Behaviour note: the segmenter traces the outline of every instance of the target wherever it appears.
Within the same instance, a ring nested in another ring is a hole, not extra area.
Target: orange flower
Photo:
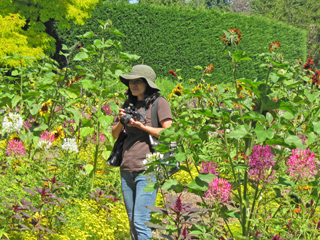
[[[222,39],[226,45],[231,46],[233,44],[234,44],[238,45],[242,39],[241,38],[243,35],[239,33],[239,29],[236,29],[232,28],[228,30],[229,34],[229,36],[226,36],[226,34],[223,35]]]
[[[269,50],[274,51],[274,50],[278,50],[280,47],[280,43],[278,42],[274,42],[269,46]]]
[[[277,102],[277,99],[275,98],[272,99],[274,100],[272,101]]]
[[[169,74],[171,74],[175,76],[177,79],[177,75],[173,70],[169,70]]]
[[[294,211],[294,213],[299,213],[301,210],[299,205]]]
[[[214,67],[211,63],[210,65],[207,66],[205,70],[206,73],[210,73]]]

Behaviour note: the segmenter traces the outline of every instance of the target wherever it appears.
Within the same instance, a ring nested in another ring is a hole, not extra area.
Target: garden
[[[179,68],[170,70],[166,79],[159,79],[159,86],[170,103],[174,119],[173,126],[163,131],[159,139],[161,143],[156,149],[160,153],[170,152],[170,142],[176,141],[177,146],[174,155],[163,161],[157,154],[148,156],[146,175],[160,168],[168,171],[180,162],[180,170],[166,180],[148,184],[145,191],[158,190],[156,206],[147,206],[153,213],[150,222],[145,223],[154,229],[154,239],[318,239],[320,235],[319,190],[319,155],[320,115],[319,96],[320,72],[316,70],[312,59],[285,59],[281,52],[281,43],[275,41],[266,46],[259,56],[264,62],[260,67],[260,74],[249,79],[242,77],[238,69],[243,62],[250,62],[250,53],[241,48],[242,35],[241,29],[231,28],[221,32],[221,45],[230,63],[233,82],[214,85],[208,84],[208,77],[214,76],[215,68],[222,67],[209,62],[206,66],[194,66],[200,74],[189,81],[182,81]],[[19,62],[18,68],[0,68],[1,107],[0,176],[0,239],[129,239],[129,225],[121,194],[119,168],[111,167],[106,164],[114,143],[111,133],[114,118],[126,97],[126,89],[119,83],[118,76],[130,70],[130,60],[139,60],[139,56],[123,52],[120,41],[104,38],[106,32],[119,36],[120,32],[111,26],[111,21],[100,21],[100,32],[87,32],[78,39],[96,37],[90,45],[83,46],[79,43],[69,46],[63,45],[60,54],[66,59],[67,65],[62,70],[54,60],[44,56],[40,60],[15,54],[4,59]]]

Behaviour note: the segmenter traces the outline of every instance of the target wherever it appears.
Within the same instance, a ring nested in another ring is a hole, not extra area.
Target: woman
[[[153,206],[155,202],[157,191],[150,192],[142,191],[150,181],[156,181],[155,176],[150,180],[150,175],[147,180],[145,176],[141,174],[146,170],[143,163],[150,150],[149,134],[157,137],[160,131],[171,126],[172,122],[172,114],[169,104],[165,99],[161,97],[158,104],[158,119],[161,126],[156,128],[151,125],[151,110],[152,104],[160,95],[159,93],[160,89],[155,85],[156,75],[153,69],[146,65],[135,65],[132,69],[130,73],[126,75],[120,75],[121,82],[128,86],[128,98],[119,112],[117,120],[117,124],[112,127],[112,136],[116,139],[124,127],[127,133],[127,137],[124,142],[122,163],[120,167],[122,191],[131,229],[131,237],[135,240],[142,240],[152,238],[151,230],[144,223],[150,220],[150,210],[145,206]],[[129,107],[130,103],[139,113],[137,119],[131,118],[127,124],[123,125],[120,121],[126,114],[124,109]]]

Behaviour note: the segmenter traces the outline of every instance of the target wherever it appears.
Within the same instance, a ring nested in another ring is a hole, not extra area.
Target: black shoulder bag
[[[126,139],[127,135],[124,131],[124,128],[120,133],[115,143],[112,151],[107,161],[107,164],[110,166],[118,167],[121,165],[122,161],[122,156],[124,140]]]

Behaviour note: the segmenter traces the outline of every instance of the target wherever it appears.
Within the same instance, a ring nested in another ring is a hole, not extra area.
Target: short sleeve
[[[172,114],[169,102],[164,98],[162,96],[159,100],[158,105],[158,121],[160,122],[167,119],[170,120],[172,120]]]

